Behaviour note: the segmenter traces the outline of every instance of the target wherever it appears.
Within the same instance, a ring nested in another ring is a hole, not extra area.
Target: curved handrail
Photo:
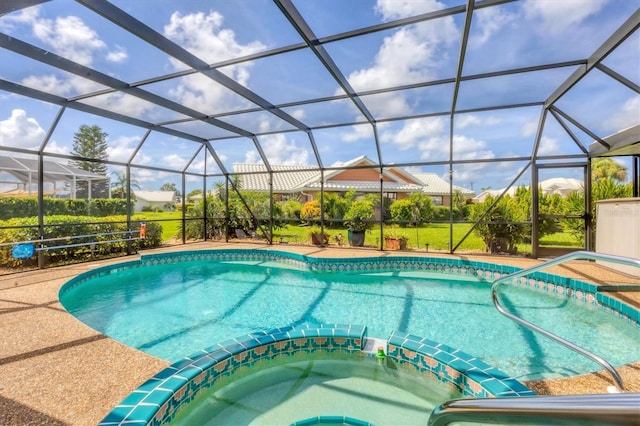
[[[600,260],[615,263],[636,266],[640,268],[640,260],[626,257],[585,251],[576,251],[545,262],[516,272],[499,278],[492,283],[492,296],[493,302],[496,308],[500,313],[526,327],[534,331],[542,334],[578,353],[583,355],[598,363],[611,374],[618,389],[622,391],[624,387],[622,379],[620,375],[610,363],[601,357],[561,337],[538,326],[507,311],[499,302],[497,294],[498,287],[506,281],[516,278],[573,260]]]
[[[467,399],[450,400],[435,408],[429,416],[428,426],[443,426],[455,422],[480,422],[485,421],[506,423],[529,424],[539,424],[560,422],[560,424],[601,425],[628,425],[637,424],[640,404],[640,393],[623,393],[619,394],[605,394],[554,396],[519,397],[497,398]]]

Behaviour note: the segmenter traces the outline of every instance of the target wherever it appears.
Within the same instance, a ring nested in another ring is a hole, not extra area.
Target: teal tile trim
[[[100,425],[129,425],[133,424],[154,425],[162,425],[172,420],[181,406],[190,402],[199,392],[212,386],[221,380],[230,377],[241,367],[252,366],[259,362],[280,357],[288,357],[298,354],[309,354],[318,351],[361,355],[367,327],[354,325],[324,324],[315,327],[305,324],[297,327],[290,326],[254,333],[216,345],[185,358],[159,372],[128,396],[101,421]]]
[[[305,426],[321,424],[334,424],[356,426],[373,426],[373,424],[362,420],[350,417],[344,416],[318,416],[294,422],[289,426]]]
[[[501,371],[470,355],[443,344],[413,335],[394,331],[388,339],[387,354],[397,364],[412,366],[418,372],[431,375],[441,381],[452,385],[465,396],[471,396],[476,398],[518,396],[532,396],[537,395],[518,381],[511,378]]]
[[[317,352],[329,352],[362,355],[367,331],[366,327],[357,325],[323,324],[316,326],[305,324],[298,326],[288,326],[266,331],[260,331],[210,347],[175,363],[155,375],[128,396],[100,422],[100,426],[141,424],[155,426],[170,422],[182,406],[192,401],[199,392],[225,380],[232,380],[234,373],[243,367],[252,366],[267,360]],[[388,341],[387,348],[388,361],[411,366],[421,374],[429,374],[442,382],[451,384],[465,396],[481,397],[498,396],[531,396],[535,394],[519,382],[509,378],[503,373],[480,360],[460,351],[439,343],[410,334],[393,332]],[[368,425],[360,420],[338,416],[325,416],[301,420],[295,425],[326,423],[335,420],[337,424]]]

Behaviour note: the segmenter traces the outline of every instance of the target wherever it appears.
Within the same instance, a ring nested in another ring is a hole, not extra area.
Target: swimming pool
[[[491,302],[490,281],[499,275],[516,271],[511,267],[448,259],[411,257],[351,259],[320,259],[288,253],[262,250],[221,250],[167,255],[144,256],[142,260],[81,275],[61,289],[60,300],[67,310],[93,328],[117,340],[169,361],[174,361],[212,344],[257,330],[264,330],[285,325],[335,323],[367,325],[370,336],[385,338],[395,330],[419,335],[464,350],[520,380],[567,376],[600,369],[598,365],[543,337],[535,335],[500,315]],[[596,303],[588,284],[543,274],[503,288],[502,303],[507,307],[619,365],[640,359],[638,340],[637,312],[618,303],[623,319]]]

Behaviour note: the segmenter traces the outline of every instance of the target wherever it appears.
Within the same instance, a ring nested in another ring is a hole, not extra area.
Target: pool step
[[[364,337],[364,345],[363,352],[369,354],[376,354],[379,347],[384,348],[385,355],[387,352],[387,340],[378,338],[374,338]]]

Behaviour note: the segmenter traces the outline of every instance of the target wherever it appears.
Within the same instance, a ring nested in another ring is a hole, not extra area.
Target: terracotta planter
[[[405,250],[407,247],[407,240],[405,239],[400,239],[392,237],[386,237],[385,240],[385,248],[389,250]]]
[[[385,238],[385,248],[388,250],[399,250],[400,248],[400,242],[398,239],[394,238]]]

